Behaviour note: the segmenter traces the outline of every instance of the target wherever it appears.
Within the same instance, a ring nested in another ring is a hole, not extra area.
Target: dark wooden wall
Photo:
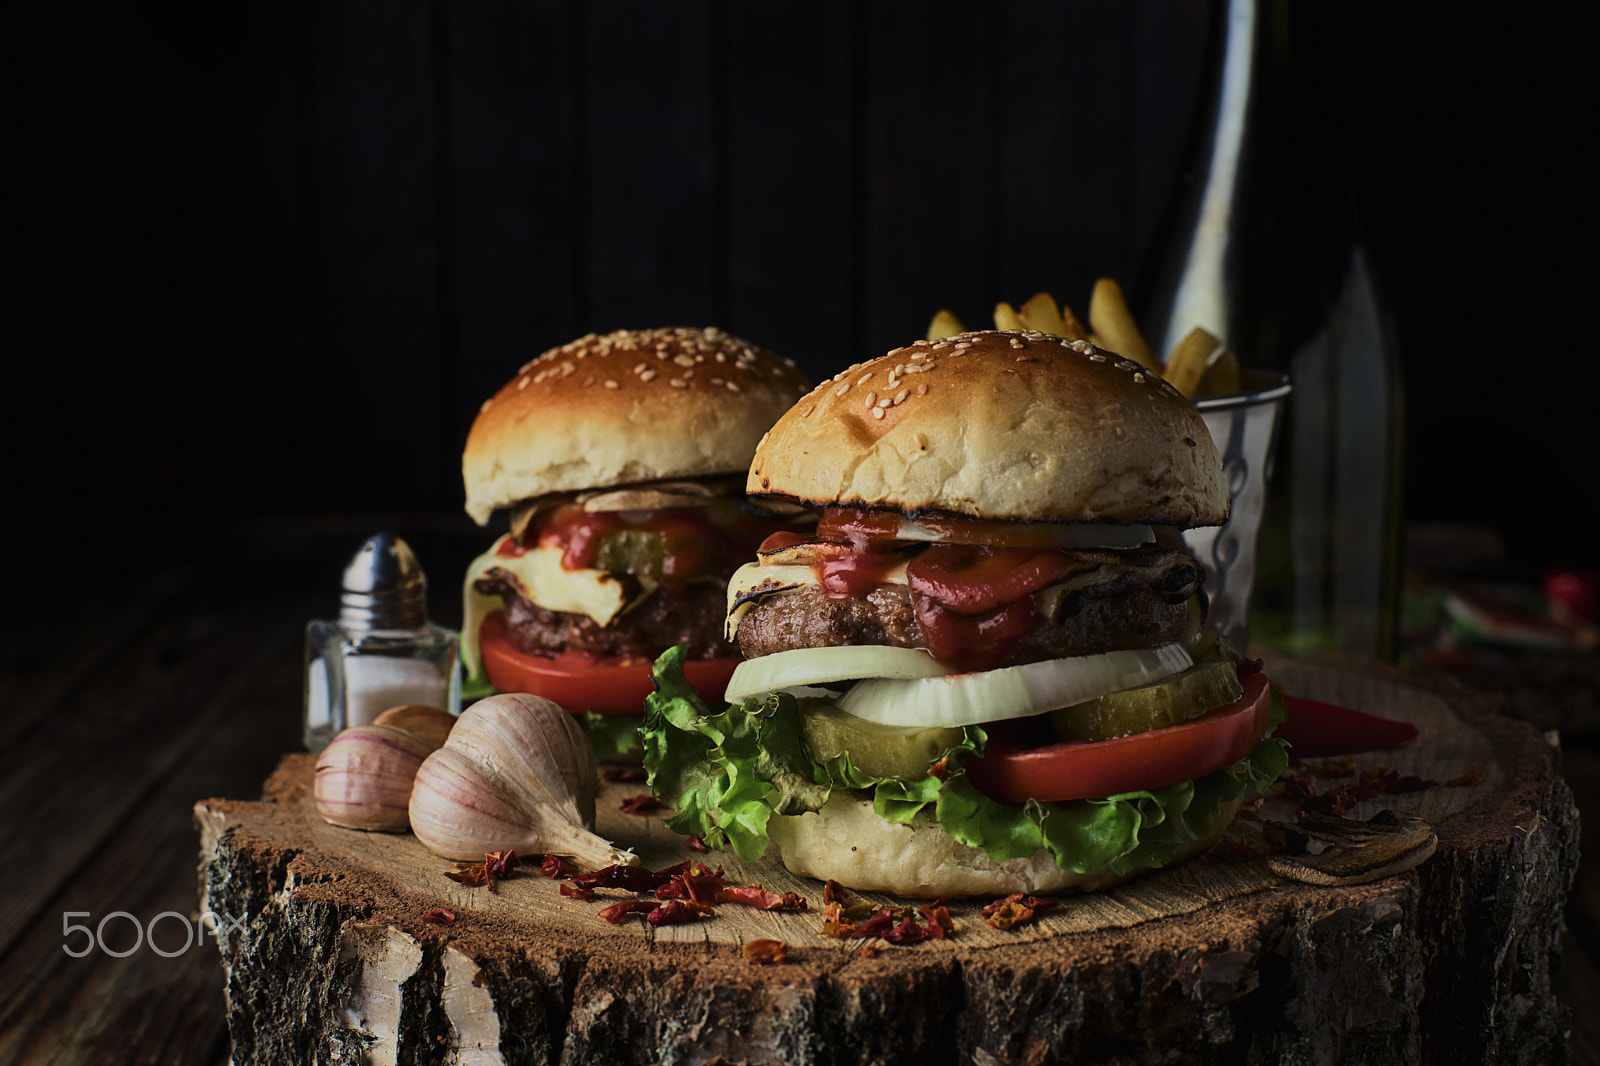
[[[216,514],[459,508],[458,454],[476,406],[533,354],[590,330],[712,323],[790,355],[817,376],[919,335],[941,305],[981,325],[994,303],[1046,289],[1081,307],[1096,275],[1132,279],[1173,172],[1195,92],[1209,0],[755,3],[727,0],[292,2],[58,10],[21,15],[6,44],[16,140],[7,211],[20,265],[12,429],[44,416],[10,445],[31,523],[56,530],[112,512],[167,545]],[[1554,347],[1561,305],[1519,312],[1522,296],[1575,300],[1580,280],[1546,269],[1535,282],[1511,268],[1566,190],[1511,208],[1485,194],[1559,150],[1498,124],[1505,77],[1559,94],[1561,65],[1524,66],[1492,26],[1435,26],[1429,13],[1361,2],[1330,21],[1325,50],[1335,126],[1401,333],[1413,413],[1409,504],[1423,518],[1497,515],[1472,467],[1504,456],[1482,433],[1499,408],[1552,425],[1593,410],[1564,389],[1462,380],[1460,340],[1480,334]]]

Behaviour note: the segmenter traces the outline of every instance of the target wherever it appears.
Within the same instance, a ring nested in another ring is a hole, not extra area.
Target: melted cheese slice
[[[503,539],[467,567],[463,593],[464,617],[462,636],[462,658],[470,676],[481,674],[479,631],[485,617],[504,606],[501,597],[482,594],[474,587],[477,580],[495,571],[510,576],[525,598],[549,610],[584,614],[603,627],[624,610],[628,603],[623,583],[611,572],[595,569],[566,570],[561,564],[563,550],[560,546],[536,547],[516,556],[500,556],[496,551]]]

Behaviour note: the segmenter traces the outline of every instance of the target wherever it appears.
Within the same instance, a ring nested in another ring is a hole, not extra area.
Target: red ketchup
[[[1034,594],[1061,578],[1072,566],[1068,553],[1048,547],[1003,547],[937,542],[922,550],[906,567],[913,608],[923,628],[930,652],[941,662],[961,670],[994,669],[1031,627],[1036,614]],[[819,523],[818,536],[834,543],[841,553],[818,566],[819,581],[828,595],[860,597],[876,586],[903,556],[893,552],[901,521],[898,515],[855,508],[830,508]]]

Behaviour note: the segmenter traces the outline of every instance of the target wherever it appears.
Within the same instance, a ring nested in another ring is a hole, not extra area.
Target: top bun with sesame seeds
[[[788,360],[716,329],[667,328],[587,336],[547,352],[527,364],[482,407],[469,433],[462,459],[466,511],[482,526],[499,508],[511,508],[508,531],[469,565],[464,584],[461,654],[470,682],[547,697],[572,711],[612,716],[621,726],[591,734],[600,753],[636,745],[635,727],[652,686],[649,664],[669,646],[686,649],[686,680],[708,700],[718,699],[740,656],[723,631],[725,587],[733,568],[773,533],[812,519],[800,509],[748,500],[741,487],[760,435],[811,385]]]
[[[744,472],[760,436],[811,384],[789,361],[717,329],[667,328],[586,336],[538,356],[483,405],[469,433],[462,460],[467,512],[480,525],[486,525],[493,511],[536,496],[666,479]]]
[[[755,452],[746,491],[805,503],[953,513],[991,520],[1142,523],[1183,527],[1221,524],[1229,515],[1229,496],[1219,455],[1197,410],[1170,385],[1138,364],[1094,346],[1032,331],[976,331],[895,349],[882,357],[856,365],[820,385],[779,419]]]

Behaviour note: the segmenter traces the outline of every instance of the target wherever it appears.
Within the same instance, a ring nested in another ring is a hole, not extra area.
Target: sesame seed
[[[876,419],[882,419],[884,416],[884,410],[880,407],[874,407],[872,410],[872,416]]]
[[[875,405],[877,409],[881,409],[886,408],[892,405],[896,402],[893,397],[886,396],[885,398],[879,399]]]
[[[873,372],[869,371],[856,380],[856,384],[859,385],[863,384],[873,376]]]
[[[724,384],[724,379],[717,377],[710,378],[710,383],[715,386],[720,386]]]
[[[738,393],[741,391],[740,386],[735,382],[730,380],[725,382],[725,387],[734,393]]]
[[[1144,374],[1136,371],[1133,376],[1134,383],[1143,384],[1146,380]]]
[[[895,395],[893,402],[897,404],[904,402],[910,394],[910,390],[903,388]]]
[[[929,389],[928,385],[924,384],[919,384],[916,389],[917,395],[925,395],[928,393]]]
[[[525,389],[530,382],[530,377],[524,376],[518,379],[517,388],[520,390]]]
[[[606,388],[615,390],[621,388],[617,380],[607,379],[603,383],[604,387]]]
[[[877,394],[875,391],[871,391],[866,395],[865,402],[865,407],[873,407],[877,399]]]
[[[848,391],[850,387],[849,383],[839,385],[835,390],[833,394],[837,397],[841,397]]]
[[[1103,363],[1107,361],[1106,357],[1100,353],[1096,352],[1094,353],[1090,353],[1089,358],[1093,361],[1099,363]]]
[[[687,381],[681,378],[671,378],[669,381],[669,385],[674,388],[687,388]]]
[[[914,346],[923,347],[927,346],[931,343],[925,339],[918,339],[914,342]]]
[[[644,362],[640,362],[632,368],[633,372],[637,374],[641,373],[647,369],[647,364]]]
[[[639,374],[640,380],[643,382],[649,382],[658,376],[656,371],[648,369]]]
[[[597,378],[593,375],[588,375],[583,382],[583,387],[587,388],[595,384]]]
[[[686,353],[682,353],[674,357],[674,362],[681,367],[692,367],[697,361],[695,357]]]

